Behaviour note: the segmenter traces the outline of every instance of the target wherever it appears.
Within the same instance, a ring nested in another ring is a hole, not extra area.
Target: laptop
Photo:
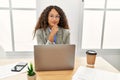
[[[73,44],[59,44],[55,45],[34,45],[34,54],[35,70],[38,71],[43,71],[48,70],[46,71],[53,70],[69,70],[74,68],[75,52],[75,45]]]

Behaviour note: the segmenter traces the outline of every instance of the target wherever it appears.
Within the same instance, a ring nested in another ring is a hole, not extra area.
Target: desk
[[[74,70],[70,70],[58,71],[45,71],[37,72],[37,80],[71,80],[72,78],[72,76],[75,72],[79,66],[86,66],[86,57],[76,57],[75,63],[75,67]],[[95,68],[108,71],[113,72],[117,72],[115,73],[120,72],[115,68],[102,58],[101,57],[97,57],[96,59]],[[18,62],[23,61],[27,62],[25,61],[29,62],[33,62],[33,59],[31,59],[27,58],[29,59],[24,58],[26,59],[20,58],[22,59],[0,59],[0,65],[2,65]],[[0,80],[27,80],[27,76],[26,75],[28,74],[24,73],[21,73],[21,74],[9,77],[2,79]]]

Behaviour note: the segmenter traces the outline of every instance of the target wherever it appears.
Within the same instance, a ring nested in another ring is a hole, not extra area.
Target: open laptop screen
[[[62,70],[73,69],[74,67],[75,51],[75,45],[71,44],[70,45],[68,44],[58,44],[56,45],[35,45],[34,48],[34,53],[35,69],[36,71],[45,70]]]

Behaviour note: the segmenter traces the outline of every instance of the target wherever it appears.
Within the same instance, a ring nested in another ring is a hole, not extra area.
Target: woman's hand
[[[51,32],[50,34],[55,35],[58,31],[58,26],[56,25],[52,27]]]
[[[51,30],[51,32],[49,36],[48,40],[52,42],[54,41],[54,37],[58,31],[58,25],[54,25]]]

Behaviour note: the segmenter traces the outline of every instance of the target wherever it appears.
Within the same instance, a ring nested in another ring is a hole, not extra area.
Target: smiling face
[[[59,14],[55,9],[51,9],[51,10],[48,15],[48,23],[50,27],[51,28],[56,25],[58,25],[60,19],[60,15]]]

